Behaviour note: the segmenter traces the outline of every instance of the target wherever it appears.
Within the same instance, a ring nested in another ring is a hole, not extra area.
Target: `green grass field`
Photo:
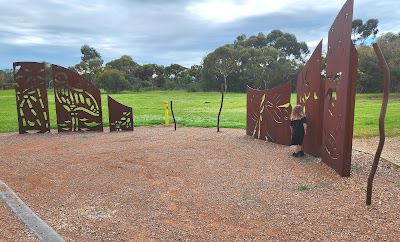
[[[221,100],[221,94],[217,92],[197,92],[175,91],[157,91],[153,92],[134,92],[109,95],[116,100],[128,106],[133,107],[135,126],[147,126],[164,123],[164,101],[173,101],[173,108],[177,123],[183,126],[208,127],[217,127],[217,118]],[[354,130],[354,137],[371,137],[379,135],[378,124],[382,98],[382,94],[357,94],[356,99]],[[220,128],[240,128],[245,129],[246,123],[246,94],[242,93],[226,93],[220,123]],[[18,131],[18,126],[15,94],[15,90],[5,90],[0,92],[0,132],[9,132]],[[400,136],[400,93],[391,93],[385,123],[385,131],[387,136]],[[54,97],[53,91],[49,91],[48,95],[49,101],[51,127],[56,129],[56,119]],[[108,126],[107,94],[102,94],[103,118],[104,126]],[[291,102],[293,106],[296,101],[296,94],[292,94]],[[170,123],[173,123],[171,112],[169,112]]]

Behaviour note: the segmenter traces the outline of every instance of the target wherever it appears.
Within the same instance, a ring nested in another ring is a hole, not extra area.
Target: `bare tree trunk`
[[[225,73],[224,78],[224,92],[228,91],[227,90],[227,83],[226,78],[227,80],[227,76]]]

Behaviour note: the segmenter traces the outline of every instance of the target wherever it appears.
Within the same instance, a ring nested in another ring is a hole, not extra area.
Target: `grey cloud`
[[[34,61],[54,61],[58,64],[68,66],[76,64],[80,61],[80,47],[85,44],[92,46],[102,54],[103,59],[107,62],[117,58],[124,54],[129,55],[140,64],[153,63],[165,65],[176,63],[186,66],[200,63],[201,59],[216,48],[224,44],[233,43],[236,37],[243,33],[247,36],[255,35],[260,32],[267,34],[274,29],[278,29],[295,34],[299,41],[318,41],[326,36],[332,22],[345,1],[337,1],[323,0],[310,2],[305,0],[306,4],[298,2],[283,12],[242,18],[232,22],[221,24],[202,21],[189,13],[186,6],[197,1],[176,0],[172,1],[156,0],[157,1],[121,0],[112,1],[96,0],[83,2],[76,0],[71,1],[49,0],[34,1],[20,0],[9,1],[0,0],[2,10],[0,32],[0,69],[10,66],[10,62],[23,60]],[[365,20],[372,18],[378,18],[380,22],[379,26],[380,32],[395,31],[400,25],[399,2],[395,0],[374,1],[370,0],[356,0],[355,5],[354,18],[361,18]],[[44,39],[44,43],[28,43],[22,42],[18,44],[16,40],[32,38],[38,42]]]

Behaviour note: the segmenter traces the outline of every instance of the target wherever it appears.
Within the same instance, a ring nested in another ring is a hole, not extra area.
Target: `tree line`
[[[306,43],[298,41],[295,35],[278,30],[274,30],[267,34],[261,33],[248,37],[243,34],[238,36],[232,43],[221,46],[205,56],[199,65],[194,65],[189,68],[174,63],[169,66],[153,64],[147,64],[141,65],[134,61],[131,56],[124,55],[119,58],[104,64],[100,53],[88,45],[82,45],[81,50],[82,56],[80,63],[68,68],[80,74],[108,93],[116,93],[127,90],[132,91],[164,90],[217,91],[223,90],[233,92],[245,92],[247,85],[257,89],[270,89],[289,80],[293,80],[293,90],[294,92],[297,77],[305,63],[310,52]],[[383,75],[372,47],[365,42],[371,37],[376,37],[378,30],[378,19],[370,19],[364,23],[359,19],[355,19],[353,23],[352,37],[359,54],[358,78],[357,83],[357,92],[362,93],[382,92],[383,86]],[[380,46],[388,63],[391,74],[391,91],[400,91],[400,34],[386,33],[375,39]],[[13,88],[13,79],[12,70],[0,70],[0,88],[4,89]],[[48,86],[52,87],[49,64],[47,64]]]

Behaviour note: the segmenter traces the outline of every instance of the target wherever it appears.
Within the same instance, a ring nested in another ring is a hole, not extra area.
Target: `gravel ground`
[[[377,144],[369,151],[354,151],[352,161],[352,175],[344,179],[318,159],[307,156],[300,158],[291,157],[290,147],[257,140],[245,135],[245,130],[235,129],[222,129],[218,134],[215,128],[178,128],[176,132],[172,127],[154,127],[135,127],[135,132],[105,133],[84,133],[20,135],[14,133],[0,134],[0,178],[42,219],[68,241],[313,241],[397,241],[400,236],[400,169],[386,158],[380,162],[374,182],[371,206],[365,205],[367,180]],[[31,235],[1,201],[0,206],[0,241],[34,241]],[[395,142],[398,150],[400,140],[393,138]]]
[[[400,137],[393,137],[391,138],[386,138],[385,141],[381,156],[381,159],[384,160],[394,163],[400,166]],[[354,139],[353,142],[353,150],[371,154],[375,155],[376,152],[380,141],[379,137],[373,137],[375,138],[361,139]]]
[[[0,216],[1,214],[0,221],[0,242],[11,241],[27,242],[34,241],[39,241],[35,236],[18,218],[11,210],[4,201],[0,197]]]

